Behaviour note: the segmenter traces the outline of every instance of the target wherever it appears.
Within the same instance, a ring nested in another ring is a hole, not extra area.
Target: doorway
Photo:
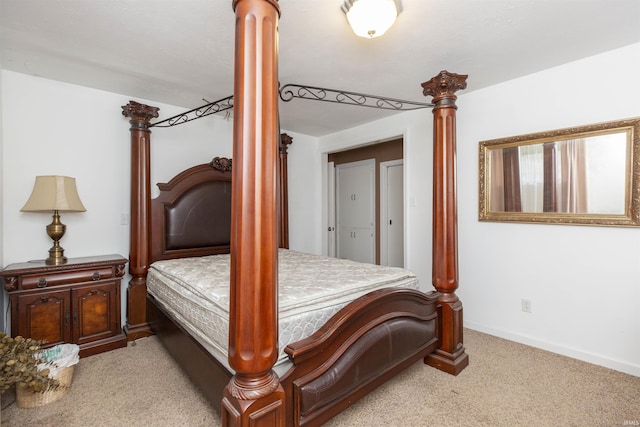
[[[337,252],[337,229],[336,208],[331,208],[337,204],[337,191],[335,175],[336,168],[341,164],[371,159],[375,160],[374,223],[373,237],[375,240],[375,264],[381,264],[384,250],[382,249],[381,234],[385,231],[381,227],[381,219],[386,209],[381,206],[382,202],[381,187],[381,170],[380,165],[385,162],[395,161],[403,165],[403,139],[399,137],[394,139],[343,151],[328,154],[327,173],[327,187],[328,228],[327,232],[328,254],[333,257]],[[395,230],[402,229],[399,234],[402,238],[401,248],[404,248],[404,208],[402,214],[392,213],[395,218],[401,218],[398,220],[392,219]],[[398,188],[393,191],[392,198],[397,198],[398,202],[393,203],[398,207],[403,208],[404,198],[404,188]],[[404,169],[392,169],[392,181],[403,183]],[[394,256],[398,258],[391,262],[404,266],[404,251],[394,250]],[[387,249],[387,263],[389,253]]]

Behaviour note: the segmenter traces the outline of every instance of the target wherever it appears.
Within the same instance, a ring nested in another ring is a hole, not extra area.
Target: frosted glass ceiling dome
[[[401,9],[400,0],[346,0],[341,8],[346,15],[348,21],[356,35],[366,38],[372,38],[381,36],[392,26]]]

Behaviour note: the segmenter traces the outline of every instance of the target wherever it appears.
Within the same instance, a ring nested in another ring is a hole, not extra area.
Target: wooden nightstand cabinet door
[[[23,294],[15,296],[12,302],[17,310],[17,331],[12,334],[46,341],[46,347],[70,341],[70,313],[71,307],[70,294],[68,290]]]
[[[107,282],[86,287],[74,288],[71,295],[73,303],[73,341],[80,345],[113,336],[119,333],[119,312],[117,302],[119,297],[119,293],[117,287],[120,282]]]

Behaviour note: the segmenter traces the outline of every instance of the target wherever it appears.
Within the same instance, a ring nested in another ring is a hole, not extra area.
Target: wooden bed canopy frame
[[[277,247],[288,247],[287,182],[287,136],[281,139],[278,119],[277,28],[280,10],[277,0],[233,0],[236,21],[233,169],[216,168],[200,165],[185,171],[161,189],[171,192],[198,182],[203,174],[210,179],[232,181],[230,246],[206,249],[169,251],[158,242],[153,224],[158,202],[151,199],[150,168],[150,136],[151,120],[158,117],[158,108],[132,102],[122,108],[131,125],[131,224],[129,266],[131,278],[127,291],[127,314],[125,333],[130,340],[166,331],[164,343],[176,358],[187,360],[185,367],[209,399],[221,403],[222,426],[259,426],[316,425],[327,420],[418,359],[455,376],[469,364],[463,343],[462,304],[456,294],[458,284],[456,180],[456,92],[466,87],[466,76],[443,71],[422,85],[424,96],[433,96],[433,214],[432,283],[436,291],[428,295],[406,290],[381,291],[350,304],[311,337],[287,347],[287,352],[296,365],[297,373],[279,378],[272,369],[278,354],[277,271]],[[225,252],[231,253],[231,287],[228,361],[235,374],[219,369],[210,375],[203,373],[203,366],[220,363],[205,354],[195,341],[178,337],[174,328],[155,325],[155,319],[163,316],[147,299],[146,278],[151,262],[161,259]],[[437,339],[427,342],[396,366],[361,387],[353,388],[345,398],[326,411],[304,413],[291,401],[304,399],[304,379],[313,375],[312,367],[338,349],[332,334],[359,335],[358,328],[374,321],[368,316],[389,317],[393,315],[398,319],[416,317],[435,326]],[[374,314],[360,315],[362,305],[370,305]],[[328,341],[321,347],[314,347],[317,339]],[[219,384],[227,384],[222,391]]]

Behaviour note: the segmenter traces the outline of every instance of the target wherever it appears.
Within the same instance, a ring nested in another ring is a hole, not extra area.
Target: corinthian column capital
[[[158,112],[160,108],[150,106],[133,101],[131,101],[126,105],[122,106],[122,115],[130,119],[131,124],[132,123],[149,126],[151,118],[156,118],[159,116]]]
[[[469,75],[464,75],[451,73],[443,69],[439,74],[428,81],[421,84],[423,88],[423,96],[431,96],[435,98],[433,100],[435,104],[442,99],[447,98],[455,100],[457,98],[454,94],[459,90],[462,90],[466,88],[466,80]]]

